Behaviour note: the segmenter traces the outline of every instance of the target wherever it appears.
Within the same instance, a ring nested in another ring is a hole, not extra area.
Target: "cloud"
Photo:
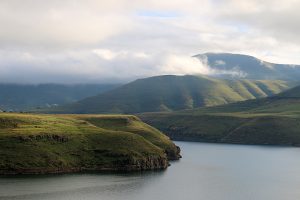
[[[217,65],[221,66],[226,65],[226,62],[222,60],[216,60],[215,63],[215,65]]]
[[[300,2],[296,0],[268,0],[264,1],[256,0],[247,1],[231,0],[170,0],[112,0],[108,1],[90,0],[68,0],[64,1],[56,0],[49,1],[43,0],[14,0],[1,0],[0,5],[0,81],[5,82],[64,82],[68,83],[79,82],[119,82],[132,80],[136,78],[162,74],[191,74],[195,73],[210,74],[230,73],[234,76],[246,76],[237,68],[230,72],[213,71],[204,63],[196,60],[190,56],[206,52],[222,52],[243,53],[252,55],[270,62],[287,63],[295,64],[300,63],[300,27],[300,14],[298,10]]]
[[[214,69],[212,72],[212,75],[217,77],[218,76],[223,75],[227,75],[233,78],[247,78],[247,76],[248,74],[240,69],[240,68],[236,66],[237,67],[234,67],[230,70],[218,70]]]
[[[115,53],[110,50],[106,49],[97,49],[93,50],[93,52],[94,53],[101,58],[107,60],[113,60],[118,54],[119,53]]]
[[[206,68],[208,73],[206,75],[214,76],[216,77],[220,76],[225,75],[229,76],[233,78],[245,78],[247,77],[247,73],[243,71],[237,66],[236,66],[229,70],[221,69],[217,69],[210,66],[209,67],[208,61],[208,57],[205,55],[199,55],[195,57],[192,58],[194,58],[200,62]],[[220,65],[225,65],[226,63],[222,60],[217,60],[215,64]],[[199,74],[203,74],[205,73],[201,73]]]
[[[26,2],[14,0],[10,1],[0,1],[0,45],[28,46],[42,48],[57,47],[61,48],[72,47],[82,47],[82,45],[89,45],[97,43],[127,30],[131,28],[131,24],[129,15],[114,3],[109,3],[99,4],[99,1],[60,1],[56,0],[52,1],[26,0]],[[112,11],[105,10],[110,8]]]
[[[212,72],[209,66],[204,62],[194,57],[178,55],[168,55],[162,65],[159,66],[159,69],[161,69],[161,73],[170,74],[180,75],[191,74],[203,74],[208,75],[212,73]]]

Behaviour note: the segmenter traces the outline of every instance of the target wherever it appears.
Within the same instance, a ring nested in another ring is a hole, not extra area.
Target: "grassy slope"
[[[170,113],[151,113],[139,115],[143,120],[161,130],[162,130],[174,139],[198,141],[211,142],[237,143],[248,144],[265,144],[288,145],[300,146],[300,87],[296,87],[273,97],[256,100],[252,100],[208,108],[196,109]]]
[[[115,115],[40,115],[18,114],[10,114],[0,113],[0,173],[51,173],[93,170],[134,170],[158,168],[165,168],[168,164],[168,159],[176,159],[178,155],[178,149],[167,137],[157,130],[140,121],[137,117],[133,116]]]
[[[138,80],[94,97],[91,97],[73,104],[45,111],[55,113],[135,113],[161,111],[172,111],[184,109],[198,108],[204,106],[213,106],[251,99],[264,97],[278,93],[294,85],[288,82],[282,81],[228,80],[222,80],[201,76],[169,76],[160,76],[143,79]]]

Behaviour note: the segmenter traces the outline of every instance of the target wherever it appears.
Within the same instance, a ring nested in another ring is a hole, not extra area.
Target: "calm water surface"
[[[171,167],[164,171],[128,174],[81,174],[46,176],[34,176],[0,177],[0,199],[31,200],[127,200],[229,200],[300,200],[300,148],[251,146],[237,145],[209,144],[184,142],[176,142],[182,149],[183,158],[177,162],[173,162]]]

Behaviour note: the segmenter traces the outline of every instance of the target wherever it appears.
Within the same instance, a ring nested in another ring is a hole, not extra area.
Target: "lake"
[[[300,200],[300,148],[235,145],[195,143],[191,142],[176,142],[181,148],[183,157],[180,161],[172,162],[171,165],[167,170],[141,173],[113,174],[75,174],[40,176],[26,176],[0,177],[0,199],[27,200],[123,200]]]

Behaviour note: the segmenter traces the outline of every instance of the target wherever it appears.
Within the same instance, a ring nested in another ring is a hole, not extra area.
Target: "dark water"
[[[19,177],[8,178],[0,177],[0,199],[49,200],[154,200],[300,200],[300,148],[274,147],[211,144],[180,142],[176,142],[182,149],[183,158],[178,162],[173,162],[171,167],[165,171],[129,174],[77,174],[67,175]]]

